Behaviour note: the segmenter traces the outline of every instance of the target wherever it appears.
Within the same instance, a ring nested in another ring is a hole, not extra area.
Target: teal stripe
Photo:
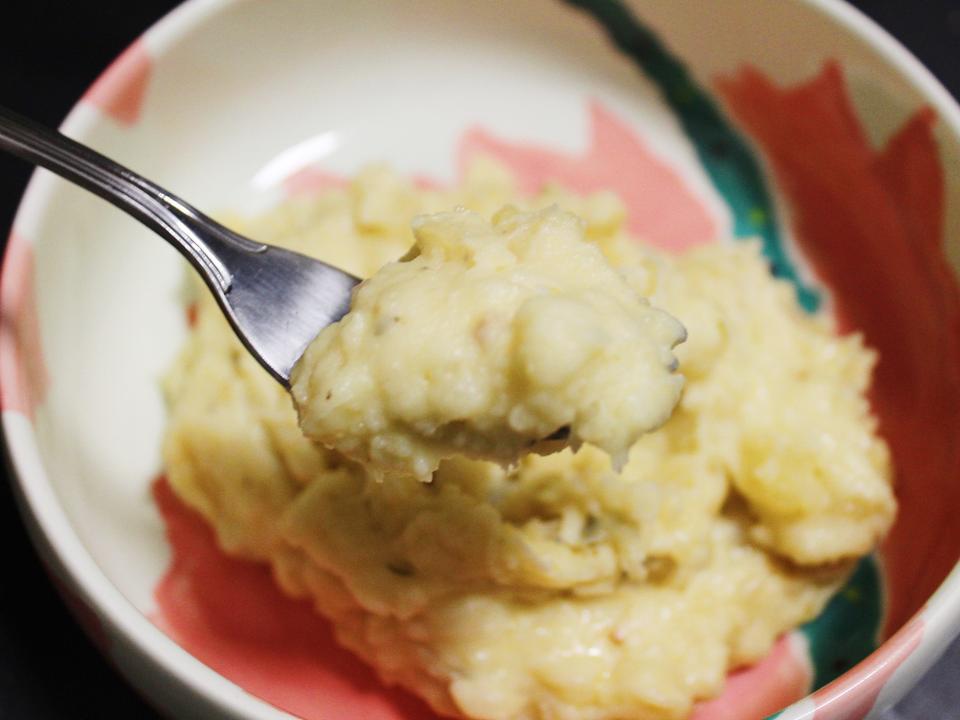
[[[876,559],[872,556],[861,560],[847,584],[838,592],[819,616],[801,628],[809,643],[811,659],[815,670],[814,686],[818,688],[828,684],[861,661],[876,648],[883,614],[881,579]]]
[[[618,48],[631,58],[660,91],[665,101],[677,117],[712,182],[732,211],[735,236],[739,238],[760,237],[773,274],[791,282],[796,289],[798,300],[805,309],[812,312],[819,307],[821,298],[817,290],[803,283],[785,248],[780,223],[760,165],[747,141],[727,120],[717,104],[705,90],[697,84],[683,64],[675,58],[652,32],[643,26],[621,0],[562,0],[585,11],[598,21]]]

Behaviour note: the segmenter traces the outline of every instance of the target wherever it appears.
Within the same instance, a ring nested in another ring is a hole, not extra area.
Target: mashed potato
[[[509,464],[530,450],[562,443],[542,441],[560,431],[575,448],[585,441],[606,450],[621,467],[631,446],[642,434],[665,423],[679,398],[683,380],[672,372],[677,362],[670,349],[684,337],[682,325],[665,313],[653,308],[607,263],[597,246],[584,241],[581,221],[553,207],[527,214],[507,206],[490,221],[467,209],[415,218],[415,245],[402,261],[386,265],[356,290],[348,316],[323,330],[293,370],[291,387],[305,435],[364,464],[369,472],[406,473],[428,482],[442,459],[462,455]]]
[[[667,310],[688,328],[689,340],[675,349],[687,384],[675,412],[662,428],[635,441],[619,474],[607,454],[590,443],[547,456],[527,455],[512,467],[460,456],[442,460],[429,484],[401,472],[385,478],[341,452],[312,443],[301,434],[289,397],[239,345],[213,301],[200,291],[196,325],[166,384],[171,415],[163,452],[174,491],[209,520],[226,552],[270,563],[284,591],[308,599],[333,622],[339,640],[373,665],[385,681],[410,687],[444,714],[491,720],[658,720],[685,718],[695,700],[718,694],[729,669],[761,659],[779,634],[815,616],[844,580],[856,558],[872,549],[895,514],[887,449],[877,436],[865,396],[874,357],[857,336],[835,337],[829,319],[808,317],[796,307],[790,287],[771,278],[756,245],[718,244],[669,258],[641,245],[623,231],[624,208],[609,193],[580,198],[551,187],[537,198],[520,200],[507,173],[488,163],[476,166],[462,187],[449,192],[419,191],[382,167],[363,172],[348,188],[289,203],[243,227],[249,235],[311,253],[364,277],[403,255],[413,243],[412,217],[462,205],[489,219],[507,202],[532,211],[555,203],[585,219],[584,234],[636,294]]]

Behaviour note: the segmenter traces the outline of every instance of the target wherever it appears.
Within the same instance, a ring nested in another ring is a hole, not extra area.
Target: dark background
[[[101,657],[71,619],[41,569],[15,509],[8,483],[0,481],[0,552],[8,568],[0,588],[0,719],[153,718],[157,717]],[[0,103],[54,127],[103,68],[141,32],[178,3],[173,0],[137,0],[110,2],[103,0],[34,0],[5,4],[0,12]],[[936,74],[954,96],[960,96],[960,0],[859,0],[852,2],[896,36]],[[891,720],[947,720],[960,718],[960,644],[956,644],[944,660],[918,689],[887,717]],[[30,171],[25,164],[0,155],[0,229],[9,227]]]

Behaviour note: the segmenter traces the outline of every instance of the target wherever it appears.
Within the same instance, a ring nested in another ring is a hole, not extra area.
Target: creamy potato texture
[[[887,449],[877,435],[865,396],[874,357],[856,335],[837,337],[828,318],[808,317],[796,307],[790,287],[771,279],[756,245],[716,244],[668,257],[625,235],[623,206],[609,193],[580,198],[553,187],[534,198],[519,198],[508,174],[493,164],[480,163],[457,190],[420,191],[383,168],[368,169],[346,188],[288,203],[242,228],[255,237],[314,254],[364,277],[404,255],[415,241],[409,225],[414,216],[464,206],[482,216],[485,239],[500,225],[563,215],[523,215],[555,204],[583,218],[582,236],[616,269],[620,281],[685,324],[689,339],[675,349],[687,384],[672,416],[661,428],[634,441],[618,474],[608,453],[591,443],[549,455],[526,455],[512,466],[461,456],[443,459],[428,484],[409,473],[372,470],[364,434],[357,449],[330,450],[303,437],[289,396],[243,351],[208,294],[199,290],[196,327],[165,384],[171,413],[164,449],[168,477],[178,495],[207,518],[226,552],[270,563],[283,590],[308,599],[333,622],[339,640],[375,667],[385,681],[407,686],[445,714],[491,720],[678,720],[687,716],[695,700],[718,694],[730,669],[762,658],[779,634],[817,615],[858,557],[874,548],[895,514]],[[510,202],[520,209],[508,217],[496,214]],[[416,268],[415,259],[392,267]]]
[[[492,223],[476,212],[463,210],[416,217],[412,225],[416,244],[402,261],[388,264],[357,289],[348,316],[323,330],[293,370],[292,389],[305,435],[364,464],[370,472],[406,473],[427,481],[442,459],[459,455],[510,463],[560,430],[576,448],[584,441],[606,450],[621,467],[631,445],[644,433],[666,422],[679,398],[683,380],[671,371],[677,362],[670,349],[684,337],[683,327],[667,314],[650,306],[606,261],[598,247],[585,241],[581,220],[554,207],[525,214],[509,206],[496,213]]]

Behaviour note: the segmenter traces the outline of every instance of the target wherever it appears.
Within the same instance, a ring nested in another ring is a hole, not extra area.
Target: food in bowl
[[[430,482],[312,442],[301,433],[289,396],[238,344],[213,300],[197,290],[195,328],[166,382],[170,419],[164,446],[167,475],[177,495],[207,518],[226,552],[270,563],[279,586],[293,596],[308,598],[333,621],[339,641],[375,667],[385,681],[410,688],[442,713],[471,718],[548,719],[684,718],[696,700],[719,694],[729,670],[761,659],[780,634],[816,616],[862,556],[881,539],[895,515],[888,450],[877,434],[865,395],[875,357],[856,335],[835,336],[829,316],[808,316],[797,307],[791,287],[771,277],[758,248],[750,243],[712,243],[672,257],[646,246],[624,231],[624,208],[610,192],[580,197],[552,185],[533,198],[520,197],[509,172],[481,161],[458,189],[421,190],[385,168],[369,168],[346,187],[290,202],[244,224],[245,234],[309,253],[366,278],[406,253],[414,241],[409,225],[415,216],[461,206],[490,219],[506,204],[534,214],[554,204],[583,219],[583,235],[634,292],[677,318],[688,329],[688,340],[674,349],[687,384],[672,416],[659,430],[635,440],[619,473],[611,456],[589,442],[549,455],[527,454],[510,466],[460,455],[442,458]]]
[[[663,424],[671,415],[683,385],[671,350],[685,335],[679,321],[652,306],[605,261],[599,247],[584,240],[581,220],[554,207],[526,213],[507,205],[489,220],[468,209],[417,217],[413,220],[414,245],[401,261],[386,264],[356,290],[347,316],[322,331],[295,367],[290,380],[303,431],[310,438],[363,464],[369,472],[406,473],[428,482],[441,460],[458,455],[510,464],[529,451],[587,442],[610,453],[616,466],[623,466],[629,449],[641,435]]]

